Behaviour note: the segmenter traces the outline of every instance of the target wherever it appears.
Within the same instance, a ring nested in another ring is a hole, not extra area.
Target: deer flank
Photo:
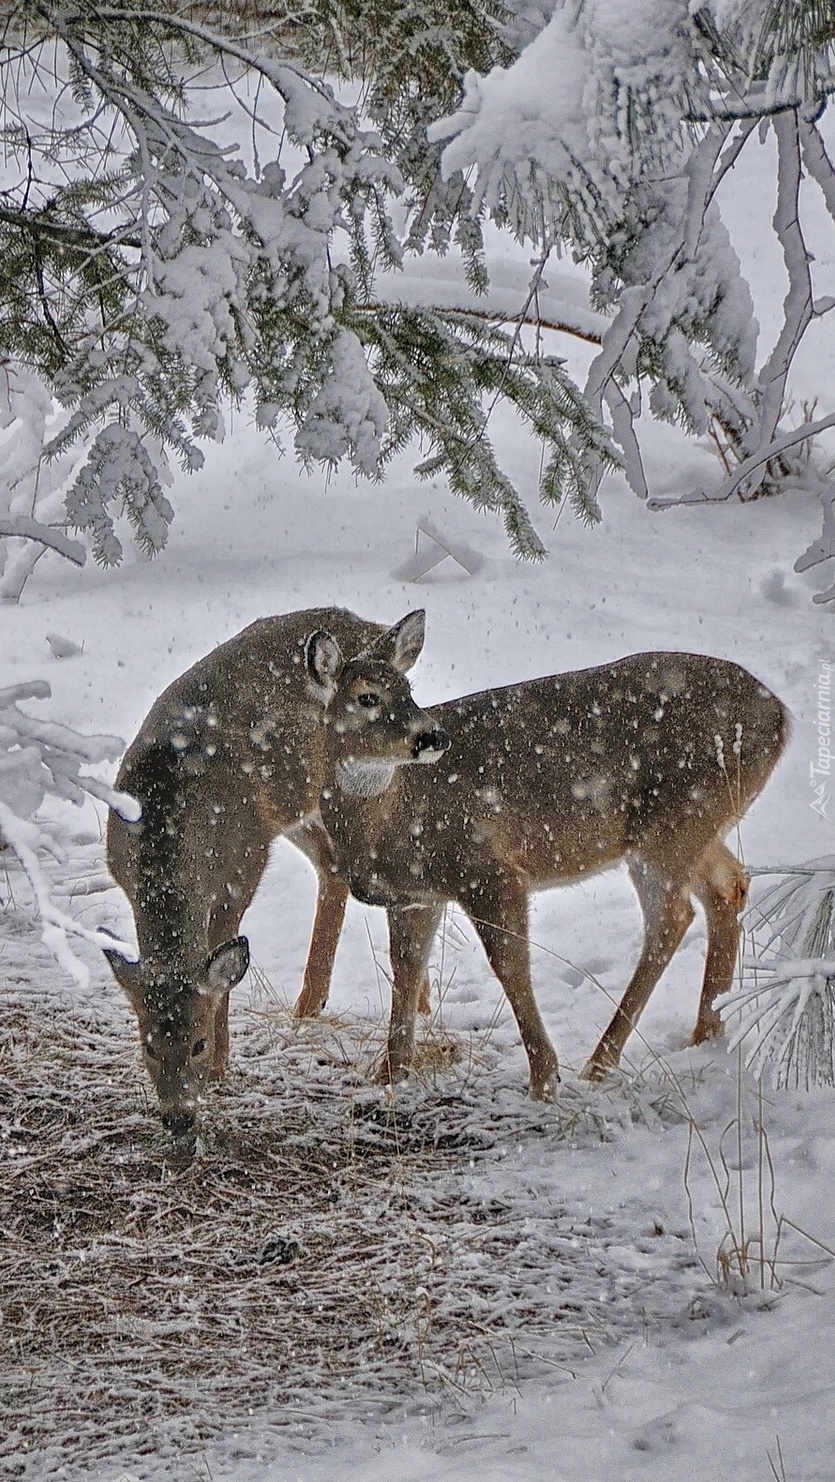
[[[749,877],[723,840],[760,792],[780,755],[788,732],[788,712],[756,678],[732,662],[689,653],[655,652],[632,655],[605,665],[469,695],[423,711],[416,706],[403,673],[403,652],[413,660],[422,640],[423,614],[411,614],[349,663],[329,635],[315,632],[307,644],[307,666],[327,697],[325,716],[326,779],[319,805],[341,875],[358,898],[388,911],[393,983],[391,1023],[381,1077],[394,1080],[406,1075],[412,1062],[418,992],[444,903],[454,900],[468,914],[510,1002],[528,1055],[532,1096],[550,1098],[558,1083],[558,1062],[532,992],[528,940],[529,893],[579,880],[625,862],[646,922],[643,950],[619,1006],[587,1063],[585,1075],[597,1079],[617,1065],[626,1041],[694,916],[692,897],[702,902],[707,926],[707,957],[693,1041],[722,1033],[713,1000],[729,987],[737,957],[740,911],[745,903]],[[360,767],[375,786],[359,786]]]

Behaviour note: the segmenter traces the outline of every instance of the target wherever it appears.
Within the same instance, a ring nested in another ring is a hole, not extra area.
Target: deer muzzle
[[[184,1138],[194,1131],[196,1123],[196,1112],[194,1108],[179,1108],[166,1111],[162,1114],[162,1122],[164,1129],[176,1139]]]
[[[450,736],[439,726],[416,734],[413,744],[413,757],[417,760],[428,762],[436,760],[450,746]]]

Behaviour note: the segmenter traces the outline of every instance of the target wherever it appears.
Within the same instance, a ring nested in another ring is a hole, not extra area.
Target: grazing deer
[[[132,903],[140,958],[131,963],[113,949],[105,953],[137,1016],[144,1060],[157,1092],[164,1125],[176,1135],[186,1134],[194,1124],[197,1105],[208,1080],[222,1077],[228,1059],[228,995],[248,968],[248,943],[236,931],[265,869],[272,839],[284,834],[311,860],[318,875],[318,898],[312,939],[296,1014],[315,1014],[325,1002],[348,891],[335,872],[331,847],[317,813],[324,773],[323,691],[312,681],[305,662],[305,642],[312,630],[326,626],[349,655],[364,647],[384,629],[341,609],[324,608],[259,620],[203,658],[167,688],[154,705],[121,763],[116,786],[139,800],[143,812],[137,823],[110,812],[107,841],[109,869]]]
[[[763,788],[788,736],[788,714],[779,700],[745,670],[730,662],[688,653],[642,653],[602,666],[470,695],[424,711],[416,707],[403,672],[416,659],[423,642],[423,613],[411,613],[352,660],[345,660],[335,635],[315,631],[305,649],[310,676],[328,697],[325,713],[326,781],[319,808],[342,874],[359,900],[387,907],[393,980],[391,1025],[380,1078],[394,1080],[407,1074],[413,1057],[417,995],[444,902],[457,901],[472,921],[513,1009],[528,1054],[531,1095],[548,1099],[558,1083],[558,1059],[543,1025],[531,987],[527,906],[529,892],[581,879],[625,861],[646,920],[643,950],[621,1003],[585,1068],[592,1080],[614,1067],[655,986],[694,917],[692,895],[703,904],[707,927],[707,959],[693,1043],[722,1032],[713,1001],[731,985],[749,877],[722,839]]]

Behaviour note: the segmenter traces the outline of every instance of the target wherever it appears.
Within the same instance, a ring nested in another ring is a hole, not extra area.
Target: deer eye
[[[156,1060],[159,1058],[157,1053],[149,1041],[146,1041],[144,1046],[146,1055],[152,1060]]]
[[[194,1058],[202,1054],[206,1047],[206,1043],[205,1039],[200,1039],[192,1046],[191,1053],[191,1057]]]
[[[366,692],[357,696],[357,703],[364,708],[378,708],[380,704],[380,696],[370,692]]]

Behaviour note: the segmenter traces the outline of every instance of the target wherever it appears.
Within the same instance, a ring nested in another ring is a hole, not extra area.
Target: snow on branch
[[[379,138],[320,76],[229,31],[215,31],[176,12],[125,5],[74,13],[48,1],[22,6],[0,66],[9,181],[0,228],[0,298],[5,326],[0,338],[35,365],[70,415],[48,445],[48,456],[61,457],[85,442],[87,458],[67,501],[72,525],[91,535],[94,557],[107,565],[122,558],[116,522],[125,515],[143,549],[152,554],[164,545],[174,511],[161,493],[162,471],[170,453],[189,471],[202,466],[199,438],[223,436],[221,405],[251,389],[264,426],[284,416],[304,431],[303,455],[331,460],[336,441],[365,473],[380,473],[382,430],[378,390],[362,355],[351,362],[356,398],[339,402],[342,438],[333,437],[334,414],[319,415],[344,362],[346,302],[371,282],[374,260],[391,267],[401,258],[387,203],[402,188],[399,172],[381,152]],[[213,67],[231,111],[220,121],[196,118]],[[265,93],[254,112],[236,90],[242,72],[258,80]],[[45,114],[38,97],[47,66],[58,101]],[[248,168],[241,145],[250,133],[253,162]]]
[[[439,304],[411,317],[374,291],[378,278],[399,273],[405,252],[460,247],[470,287],[486,287],[480,228],[467,212],[469,194],[463,181],[443,182],[424,128],[429,118],[454,100],[467,67],[512,55],[510,38],[526,28],[497,26],[495,0],[449,0],[440,46],[433,31],[415,30],[410,7],[378,8],[373,47],[367,46],[366,17],[314,6],[297,15],[214,9],[204,15],[140,2],[69,8],[60,0],[23,0],[10,24],[0,64],[8,186],[0,210],[0,344],[35,368],[67,414],[41,448],[46,462],[81,455],[63,513],[104,565],[123,558],[122,521],[148,555],[164,546],[174,511],[162,492],[171,459],[192,472],[202,467],[201,439],[223,437],[224,407],[250,396],[257,427],[293,437],[301,462],[349,460],[356,471],[378,479],[387,460],[416,436],[457,491],[504,515],[517,551],[528,558],[544,552],[518,490],[497,463],[481,402],[506,393],[545,446],[550,471],[539,487],[544,499],[575,483],[578,461],[563,437],[564,421],[593,423],[574,386],[564,397],[547,358],[526,356],[484,304],[457,318]],[[409,358],[428,356],[418,373],[427,391],[404,396]],[[328,77],[331,70],[341,81],[362,83],[361,104],[341,100]],[[223,99],[221,117],[201,116],[213,89]],[[392,202],[406,198],[395,229]]]
[[[709,432],[726,476],[719,491],[708,490],[681,502],[754,496],[813,479],[808,440],[831,425],[826,414],[799,433],[782,431],[794,358],[810,323],[832,305],[815,301],[803,222],[805,174],[816,180],[835,221],[835,175],[816,122],[835,90],[830,30],[813,22],[816,10],[780,0],[704,0],[698,6],[643,0],[619,8],[606,0],[557,0],[551,19],[511,65],[483,76],[468,73],[459,109],[430,128],[430,137],[443,144],[442,167],[448,177],[466,173],[476,206],[536,245],[552,240],[592,268],[592,306],[611,317],[583,390],[596,418],[608,418],[630,485],[644,499],[649,493],[640,445],[640,419],[645,410],[698,436]],[[771,227],[781,247],[789,284],[777,340],[759,368],[752,296],[721,215],[719,185],[769,131],[777,141],[777,207]],[[586,459],[587,505],[593,511],[603,467],[591,454]]]
[[[323,79],[312,76],[293,63],[257,54],[252,47],[238,44],[231,36],[209,28],[169,10],[159,10],[149,7],[126,8],[104,6],[97,9],[98,19],[104,22],[122,21],[155,23],[171,33],[192,37],[207,46],[212,53],[235,59],[271,83],[285,101],[285,125],[292,138],[301,144],[310,145],[323,133],[343,131],[346,139],[351,137],[354,126],[353,110],[337,103],[331,88]]]
[[[449,0],[442,28],[414,26],[414,6],[376,6],[373,45],[364,33],[365,8],[314,6],[287,14],[231,11],[127,3],[70,8],[60,0],[21,0],[0,61],[7,185],[0,213],[0,354],[24,357],[63,404],[67,423],[47,442],[47,457],[84,453],[67,506],[102,563],[121,559],[120,519],[149,554],[163,546],[174,511],[161,491],[169,458],[191,472],[201,468],[200,439],[223,436],[223,407],[251,395],[257,427],[292,436],[301,461],[349,459],[356,471],[379,478],[388,458],[417,436],[429,447],[421,469],[444,473],[457,493],[502,513],[518,554],[535,557],[544,549],[519,491],[498,464],[488,426],[495,402],[508,399],[546,449],[539,494],[547,503],[569,493],[579,515],[595,519],[602,473],[620,463],[637,494],[649,497],[640,426],[646,412],[713,441],[727,479],[741,463],[741,497],[774,491],[808,474],[808,449],[780,442],[793,360],[808,326],[826,307],[814,302],[802,227],[803,176],[814,177],[835,213],[835,182],[817,122],[834,89],[830,31],[793,0],[582,0],[498,9],[494,0]],[[542,276],[524,304],[417,303],[390,286],[408,254],[459,248],[468,286],[483,296],[488,287],[481,228],[486,214],[547,257],[568,251],[592,271],[591,308],[545,314]],[[773,224],[790,276],[782,329],[759,371],[752,298],[721,214],[719,185],[756,147],[759,123],[779,141],[779,205]],[[547,325],[602,340],[582,391],[539,348]],[[208,121],[199,113],[215,85],[227,111]],[[535,352],[499,324],[531,322]],[[0,517],[27,514],[49,528],[62,522],[35,510],[0,508]],[[356,106],[341,99],[328,77],[359,86]]]
[[[720,485],[711,490],[699,490],[675,500],[657,498],[650,501],[650,508],[661,510],[683,505],[725,501],[746,484],[752,474],[762,470],[765,464],[777,458],[783,453],[809,441],[823,432],[835,426],[835,411],[822,418],[804,421],[797,428],[785,433],[740,463],[736,470]],[[815,563],[800,557],[795,568],[800,571]]]
[[[750,907],[746,918],[759,952],[743,961],[744,983],[716,1001],[729,1029],[729,1051],[741,1044],[746,1064],[758,1079],[768,1067],[776,1087],[835,1086],[835,859],[828,857],[795,868],[754,872],[784,876]]]
[[[34,816],[47,798],[57,798],[81,805],[87,795],[99,798],[127,818],[137,820],[140,810],[136,800],[81,770],[86,767],[117,758],[125,747],[117,737],[81,734],[58,722],[38,720],[19,707],[26,701],[49,699],[51,691],[47,682],[35,681],[0,689],[0,841],[15,855],[30,883],[41,922],[43,941],[63,968],[79,983],[86,986],[89,973],[70,947],[70,937],[82,937],[101,947],[113,946],[113,938],[106,933],[92,931],[55,906],[39,851],[63,859],[63,851],[44,822],[36,822]]]
[[[752,493],[758,488],[765,470],[761,455],[773,441],[783,405],[786,386],[792,359],[813,315],[813,299],[810,268],[810,256],[804,240],[800,219],[799,200],[802,176],[798,119],[795,112],[779,114],[772,123],[778,146],[778,194],[773,226],[782,249],[789,285],[784,304],[784,321],[780,334],[771,354],[759,374],[760,414],[758,426],[750,431],[744,443],[744,452],[760,456],[760,461],[749,486]]]
[[[44,383],[21,363],[8,360],[0,365],[0,431],[3,435],[3,459],[0,477],[0,599],[17,600],[39,556],[48,548],[81,567],[86,561],[86,548],[64,532],[67,520],[62,498],[74,459],[66,455],[51,462],[45,457],[45,447],[57,408]]]
[[[10,518],[0,517],[0,538],[16,538],[33,541],[53,550],[78,566],[85,565],[87,551],[81,543],[66,536],[61,530],[45,525],[34,519],[23,515]]]

